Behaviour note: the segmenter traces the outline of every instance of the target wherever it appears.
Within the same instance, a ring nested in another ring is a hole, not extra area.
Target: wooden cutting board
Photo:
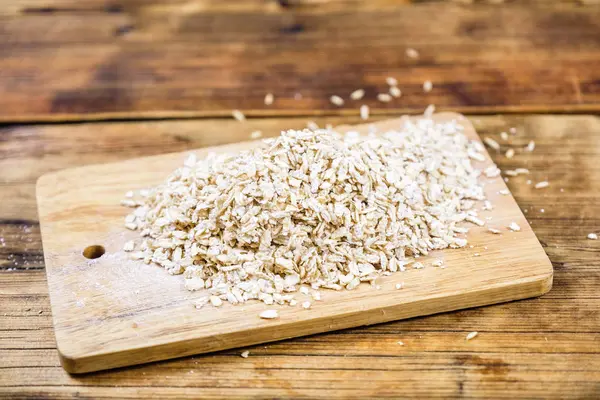
[[[130,260],[121,248],[127,240],[138,237],[139,233],[126,230],[123,226],[124,216],[132,210],[119,206],[125,192],[150,187],[160,183],[174,170],[182,164],[187,152],[135,159],[123,162],[70,169],[42,176],[36,185],[45,260],[57,345],[64,368],[71,373],[87,372],[249,345],[316,333],[538,296],[551,289],[553,271],[549,260],[512,196],[497,193],[507,188],[502,178],[486,179],[486,194],[495,207],[492,211],[483,211],[480,217],[491,217],[486,227],[472,226],[468,238],[472,247],[439,251],[421,259],[427,265],[430,258],[444,258],[446,268],[412,269],[379,279],[380,290],[366,284],[353,291],[321,291],[322,299],[306,311],[300,307],[277,306],[281,318],[273,320],[260,319],[257,315],[268,307],[257,301],[235,306],[228,303],[219,308],[205,307],[198,311],[191,303],[206,293],[185,291],[182,276],[170,276],[160,267]],[[259,142],[244,142],[230,145],[193,150],[201,158],[208,153],[246,149],[257,146]],[[459,119],[469,137],[479,140],[471,124],[459,114],[444,113],[434,116],[439,121]],[[401,118],[374,123],[380,130],[400,126]],[[102,246],[106,252],[95,260],[84,257],[83,252],[94,253],[95,246]],[[521,226],[521,232],[512,232],[506,228],[512,221]],[[498,236],[487,231],[488,226],[500,229],[503,233]],[[369,125],[339,128],[366,131]],[[493,163],[488,156],[478,167],[482,168]],[[404,281],[404,289],[397,290],[394,285]],[[304,295],[298,293],[297,298],[302,301]]]

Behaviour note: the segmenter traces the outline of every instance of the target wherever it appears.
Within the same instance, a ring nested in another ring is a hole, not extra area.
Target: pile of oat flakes
[[[267,304],[297,304],[294,295],[302,284],[335,290],[354,289],[362,282],[372,282],[379,276],[423,265],[415,262],[415,257],[437,249],[464,247],[468,241],[462,237],[467,229],[458,226],[463,220],[482,225],[474,208],[475,202],[486,199],[478,178],[481,172],[472,166],[472,160],[483,161],[485,152],[481,143],[467,139],[458,122],[437,123],[427,117],[414,121],[407,120],[396,130],[363,136],[353,132],[342,135],[330,130],[285,131],[277,138],[264,140],[260,148],[235,154],[213,154],[199,161],[192,155],[162,185],[142,193],[141,200],[128,200],[126,204],[137,207],[126,219],[128,228],[141,231],[140,239],[125,245],[134,258],[161,265],[171,274],[184,274],[186,288],[190,290],[208,289],[209,295],[197,302],[199,308],[208,302],[218,307],[225,301],[235,304],[257,299]]]

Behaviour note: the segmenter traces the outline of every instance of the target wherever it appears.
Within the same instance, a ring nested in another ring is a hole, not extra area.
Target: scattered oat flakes
[[[501,131],[500,136],[503,141],[507,141],[509,138],[508,134],[506,133],[508,132],[502,132]]]
[[[128,198],[132,198],[134,195],[133,191],[128,191],[125,193],[125,197]]]
[[[489,227],[488,230],[490,232],[494,234],[501,234],[501,231],[497,229]]]
[[[441,259],[437,259],[432,262],[432,266],[437,267],[441,267],[443,264],[443,260]]]
[[[401,91],[398,87],[394,86],[391,86],[389,89],[389,91],[390,95],[397,98],[401,97]]]
[[[266,310],[260,313],[259,316],[260,318],[265,319],[275,319],[279,317],[277,310],[269,309],[271,310]]]
[[[399,340],[398,342],[397,340],[397,344],[401,346],[404,346],[404,342]]]
[[[535,189],[539,189],[548,187],[549,186],[549,182],[545,181],[540,181],[542,182],[539,182],[534,185]]]
[[[367,120],[369,117],[370,112],[369,107],[368,105],[362,105],[360,108],[360,116],[362,120]]]
[[[509,130],[509,132],[513,135],[515,135],[517,133],[517,129],[515,127],[511,127]]]
[[[503,195],[509,195],[510,193],[508,189],[503,189],[497,192],[500,194]]]
[[[515,171],[518,174],[529,174],[529,170],[525,168],[516,168]]]
[[[423,263],[420,262],[416,262],[411,265],[416,269],[421,269],[425,267]]]
[[[321,296],[320,292],[316,291],[313,291],[311,294],[313,299],[316,301],[320,301],[321,300]]]
[[[423,91],[427,93],[431,91],[433,87],[433,85],[431,81],[428,80],[423,83]]]
[[[332,95],[330,98],[331,103],[337,106],[342,106],[344,105],[344,101],[341,97],[336,95]]]
[[[500,150],[500,146],[498,142],[493,139],[489,137],[484,137],[483,141],[486,145],[495,150],[498,151]]]
[[[257,139],[263,136],[262,131],[258,130],[254,131],[250,134],[251,139]]]
[[[395,284],[395,288],[399,290],[400,289],[402,289],[404,285],[403,286],[403,282]]]
[[[509,149],[505,152],[505,157],[510,159],[514,157],[515,153],[515,150],[511,148]]]
[[[598,239],[598,235],[595,233],[589,233],[587,236],[588,239],[591,240],[596,240]]]
[[[477,335],[478,337],[478,332],[476,331],[472,332],[471,332],[467,334],[466,339],[467,341],[470,340],[474,339]]]
[[[531,185],[532,183],[532,181],[531,180],[527,180],[526,183],[527,185]]]
[[[302,303],[302,307],[305,309],[310,309],[311,307],[311,303],[310,301],[306,301]]]
[[[239,110],[235,109],[237,110],[233,110],[232,113],[233,118],[240,122],[242,122],[246,120],[246,118],[244,114]]]
[[[246,351],[244,351],[239,355],[243,358],[248,358],[248,357],[250,353],[247,349]]]
[[[357,89],[350,94],[350,98],[353,100],[359,100],[363,98],[365,94],[365,91],[362,89]]]
[[[504,174],[508,176],[514,177],[518,175],[518,173],[514,170],[504,170]]]
[[[390,102],[392,99],[391,95],[386,93],[380,93],[377,95],[377,99],[381,102]]]
[[[271,93],[267,93],[265,96],[264,100],[264,104],[267,105],[272,105],[274,101],[274,95]]]
[[[516,232],[520,231],[521,230],[520,226],[516,223],[515,222],[511,222],[508,227],[511,231]]]

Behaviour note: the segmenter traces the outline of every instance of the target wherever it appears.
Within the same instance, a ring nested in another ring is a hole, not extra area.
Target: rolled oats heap
[[[193,154],[161,185],[142,194],[142,200],[128,202],[137,208],[126,219],[128,227],[141,231],[131,257],[162,266],[171,274],[184,274],[186,288],[193,290],[208,289],[207,298],[199,300],[203,305],[221,300],[236,304],[256,299],[268,304],[296,304],[294,294],[302,284],[336,290],[356,288],[361,282],[373,282],[379,275],[405,270],[415,257],[439,249],[463,247],[467,244],[461,222],[478,222],[475,201],[484,200],[483,188],[478,182],[480,171],[472,166],[471,160],[483,161],[484,148],[479,142],[468,140],[458,123],[435,123],[432,119],[424,118],[413,122],[407,121],[396,130],[361,136],[356,131],[341,135],[331,130],[286,130],[277,138],[264,140],[260,148],[233,154],[213,154],[199,161]]]

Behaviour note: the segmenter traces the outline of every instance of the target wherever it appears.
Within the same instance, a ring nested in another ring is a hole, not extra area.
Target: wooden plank
[[[520,147],[535,139],[536,150],[510,159],[491,153],[501,169],[527,167],[532,171],[529,177],[513,178],[507,183],[521,207],[529,210],[527,216],[555,267],[554,289],[542,298],[455,312],[269,344],[250,348],[250,359],[239,358],[239,350],[160,363],[50,382],[44,377],[64,374],[56,352],[44,271],[24,269],[24,265],[9,263],[17,271],[0,271],[0,344],[2,364],[12,368],[10,385],[0,387],[0,396],[71,398],[77,394],[94,398],[201,397],[328,397],[332,398],[401,396],[433,398],[464,397],[491,398],[595,398],[600,390],[600,377],[584,372],[597,364],[600,317],[597,290],[600,261],[597,256],[599,242],[588,241],[584,236],[600,227],[600,207],[596,200],[600,185],[600,171],[597,164],[600,148],[595,136],[600,129],[600,118],[587,116],[478,116],[471,118],[480,133],[499,139],[498,133],[517,126],[518,134],[511,140]],[[220,130],[223,120],[175,121],[136,124],[120,123],[20,126],[0,126],[0,182],[11,182],[0,188],[0,237],[11,237],[0,250],[0,263],[14,251],[38,260],[42,252],[34,200],[21,205],[20,192],[34,199],[36,178],[45,172],[97,162],[119,160],[243,140],[256,128],[272,136],[280,129],[304,126],[305,117],[247,121],[247,125],[231,122]],[[288,364],[282,357],[293,357],[297,365],[319,363],[321,372],[315,379],[330,385],[330,389],[290,389],[282,380],[278,386],[273,379],[285,377],[277,372]],[[406,355],[393,346],[395,337],[411,344],[401,349],[430,362],[412,370],[385,372],[389,359]],[[393,377],[392,389],[382,381],[370,384],[372,374],[359,368],[373,347],[372,361],[383,369],[376,374]],[[345,389],[344,379],[336,379],[339,368],[354,372],[351,379],[365,382],[365,388]],[[244,361],[263,373],[244,382],[253,388],[235,388],[225,382],[247,379]],[[207,387],[194,382],[197,375],[209,376],[224,365],[230,365],[228,373],[219,372]],[[551,185],[546,191],[533,190],[525,181],[549,179]],[[482,332],[468,350],[461,339],[472,329]],[[320,124],[352,123],[358,120],[332,117],[314,119]],[[473,361],[468,365],[452,357],[462,354]],[[539,359],[552,373],[530,365]],[[497,354],[506,365],[490,362]],[[446,350],[447,358],[432,357]],[[22,224],[33,228],[24,233]],[[358,353],[348,360],[347,352]],[[5,213],[6,206],[14,212]]]
[[[421,110],[429,103],[463,112],[500,111],[594,111],[600,103],[599,73],[600,35],[596,20],[600,19],[600,8],[565,3],[529,5],[520,4],[464,6],[456,3],[407,4],[390,1],[374,6],[362,1],[349,8],[344,2],[285,7],[273,2],[239,2],[229,10],[216,2],[188,2],[169,5],[134,2],[115,8],[94,2],[90,9],[72,2],[49,3],[48,7],[24,7],[1,16],[0,89],[0,121],[65,120],[117,118],[160,118],[229,115],[231,109],[243,109],[250,115],[336,114],[357,115],[359,104],[368,103],[376,114]],[[404,96],[387,104],[375,101],[376,93],[386,91],[385,77],[396,76]],[[331,94],[346,96],[360,86],[368,92],[363,102],[349,101],[340,109],[329,102]],[[275,103],[267,108],[262,101],[266,92],[275,93]],[[420,51],[420,59],[410,59],[404,52],[410,47]],[[422,83],[431,79],[434,89],[424,94]],[[423,23],[436,14],[436,24]]]
[[[381,290],[366,287],[349,292],[325,291],[322,303],[314,304],[309,312],[298,307],[277,307],[281,318],[268,322],[257,317],[266,305],[256,302],[245,303],[243,307],[226,304],[219,308],[207,308],[199,312],[192,307],[192,301],[207,295],[207,291],[187,292],[181,289],[181,280],[165,280],[164,270],[131,259],[122,249],[122,242],[138,237],[138,233],[125,231],[122,220],[128,211],[118,204],[125,191],[155,186],[180,165],[185,156],[183,152],[110,164],[67,170],[43,176],[37,183],[38,207],[56,336],[63,366],[71,373],[80,373],[235,347],[351,327],[536,296],[546,293],[552,285],[552,266],[513,198],[498,194],[507,187],[502,179],[486,180],[485,192],[495,209],[484,214],[493,219],[495,225],[507,231],[500,235],[491,235],[484,226],[471,228],[469,236],[470,248],[432,253],[419,259],[427,265],[436,258],[443,258],[448,269],[430,269],[378,278]],[[212,152],[225,153],[257,147],[262,142],[252,141],[194,151],[200,159]],[[455,121],[462,125],[469,139],[480,140],[470,124],[458,114],[444,113],[434,116],[439,123]],[[370,124],[346,126],[345,130],[353,129],[366,134],[372,126],[383,132],[403,124],[398,118]],[[91,245],[102,245],[107,255],[90,262],[82,255],[83,249]],[[520,233],[511,232],[505,228],[512,220],[522,227]],[[477,168],[484,169],[492,163],[489,159],[484,163],[477,163]],[[403,281],[405,288],[399,292],[393,285]],[[514,250],[509,253],[504,250],[510,247]]]

